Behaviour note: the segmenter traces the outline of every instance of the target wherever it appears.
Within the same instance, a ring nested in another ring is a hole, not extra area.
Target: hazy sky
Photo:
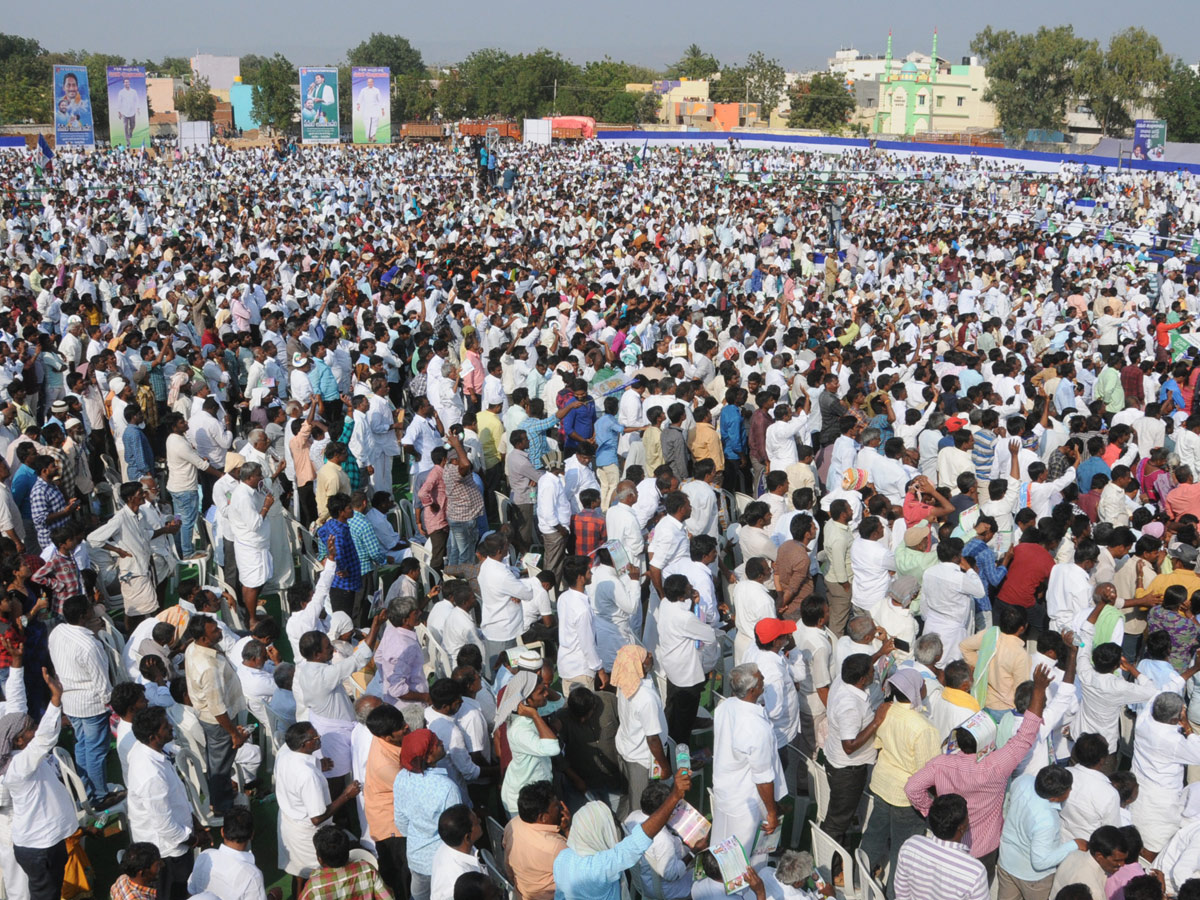
[[[1200,56],[1194,41],[1200,29],[1200,4],[1193,0],[1159,0],[1142,4],[1081,0],[1007,0],[1001,3],[858,0],[819,4],[808,0],[756,3],[698,0],[689,3],[606,0],[599,2],[528,0],[370,3],[359,0],[197,0],[75,2],[64,5],[3,0],[0,30],[35,38],[50,50],[85,49],[141,58],[167,55],[271,53],[280,50],[297,66],[341,62],[346,50],[376,31],[406,35],[430,63],[455,62],[476,48],[492,46],[515,52],[548,47],[578,62],[605,56],[662,68],[693,41],[724,61],[741,62],[750,51],[763,50],[791,70],[818,67],[840,46],[854,46],[867,53],[883,51],[889,27],[895,32],[894,51],[900,56],[915,48],[928,53],[933,27],[940,31],[939,55],[953,60],[968,54],[971,37],[985,25],[1024,31],[1043,25],[1074,24],[1077,33],[1104,41],[1114,32],[1135,23],[1158,35],[1167,51],[1194,63]]]

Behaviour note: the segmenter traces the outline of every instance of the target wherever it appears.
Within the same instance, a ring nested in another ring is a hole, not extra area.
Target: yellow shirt
[[[646,456],[645,473],[652,473],[665,462],[661,447],[661,429],[650,425],[642,432],[642,440]]]
[[[504,434],[504,428],[500,418],[489,410],[481,410],[476,416],[477,430],[483,450],[483,456],[485,469],[490,469],[501,462],[500,444]]]
[[[875,737],[874,746],[879,752],[870,783],[871,791],[890,805],[898,807],[911,807],[904,790],[908,779],[941,751],[938,731],[929,719],[906,704],[893,703]]]
[[[696,424],[689,441],[689,447],[695,460],[710,459],[715,463],[717,473],[723,471],[724,465],[724,456],[719,434],[711,424],[706,422],[701,422]]]

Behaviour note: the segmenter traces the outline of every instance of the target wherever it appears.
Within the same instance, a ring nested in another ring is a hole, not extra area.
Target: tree
[[[262,62],[255,73],[255,80],[252,98],[252,116],[262,126],[274,131],[286,131],[291,127],[297,111],[298,89],[298,71],[289,60],[277,52],[273,57]]]
[[[791,91],[791,107],[787,122],[788,127],[799,128],[812,128],[839,132],[846,126],[847,120],[855,106],[854,99],[840,79],[826,73],[816,73],[810,81],[796,81]]]
[[[215,112],[216,98],[210,91],[210,86],[207,78],[199,77],[194,79],[185,89],[176,93],[175,98],[175,108],[187,119],[193,121],[212,121]]]
[[[50,67],[46,52],[36,40],[0,33],[0,122],[4,123],[48,120],[51,106]]]
[[[697,44],[693,43],[686,48],[681,58],[669,66],[667,73],[668,79],[706,79],[722,69],[715,57],[702,50]]]
[[[763,118],[767,118],[783,99],[787,73],[776,59],[766,57],[761,51],[756,51],[749,56],[745,65],[740,67],[730,67],[722,70],[720,79],[710,85],[710,98],[720,103],[745,102],[760,104]]]
[[[1153,101],[1154,115],[1168,122],[1168,136],[1173,140],[1187,142],[1200,142],[1200,77],[1186,64],[1178,62]]]
[[[436,111],[441,118],[453,120],[465,117],[471,100],[469,88],[457,69],[447,73],[438,80],[435,97]]]
[[[260,71],[263,65],[269,62],[269,58],[255,54],[248,54],[240,58],[240,73],[243,83],[251,85],[257,84]]]
[[[430,80],[422,76],[413,74],[392,77],[392,104],[393,118],[400,121],[430,120],[439,107]]]
[[[1131,126],[1135,107],[1153,99],[1170,73],[1170,61],[1157,38],[1140,27],[1130,27],[1113,35],[1106,52],[1101,51],[1098,44],[1092,44],[1081,60],[1078,71],[1078,82],[1081,95],[1086,97],[1104,136],[1112,130],[1124,131]]]
[[[1006,30],[996,31],[989,26],[979,33],[971,43],[972,52],[980,56],[987,68],[988,85],[983,98],[995,104],[1003,129],[1018,139],[1023,139],[1029,129],[1065,130],[1066,101],[1077,94],[1080,68],[1092,46],[1087,40],[1075,36],[1071,25],[1052,28],[1041,27],[1033,34],[1019,34]]]
[[[427,72],[420,51],[413,47],[407,39],[399,35],[390,35],[375,32],[367,39],[348,51],[346,57],[348,63],[352,66],[390,67],[392,78],[402,75],[426,76]]]

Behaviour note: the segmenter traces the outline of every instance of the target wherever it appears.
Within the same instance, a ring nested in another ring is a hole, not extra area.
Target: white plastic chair
[[[510,900],[515,897],[515,888],[508,880],[503,872],[498,866],[492,854],[486,850],[481,850],[480,855],[489,876],[500,892],[504,900]]]
[[[186,789],[196,818],[206,828],[220,827],[223,823],[223,817],[214,814],[211,810],[211,794],[207,778],[201,761],[192,751],[176,744],[175,767]]]
[[[407,539],[416,533],[416,519],[414,505],[412,500],[405,498],[398,501],[395,510],[399,514],[400,522],[397,528],[398,532],[403,539]]]
[[[838,857],[841,861],[844,886],[838,889],[838,895],[846,900],[861,900],[861,896],[855,886],[855,865],[853,855],[823,831],[815,821],[811,823],[812,849],[815,865],[827,882],[832,884],[832,861]]]
[[[823,821],[827,813],[830,796],[830,790],[827,773],[822,765],[813,759],[807,759],[807,766],[813,787],[813,798],[816,802],[817,806],[816,821]]]
[[[755,498],[747,494],[739,492],[734,494],[735,504],[735,512],[739,518],[746,508],[750,503],[754,502]]]
[[[872,870],[870,862],[861,848],[857,848],[854,852],[855,859],[860,879],[860,896],[865,900],[887,900],[886,891],[872,875]]]
[[[60,779],[66,788],[76,806],[78,820],[81,826],[90,823],[99,816],[107,816],[110,821],[117,820],[122,830],[127,830],[127,806],[124,799],[103,811],[96,810],[88,799],[85,785],[75,766],[73,759],[64,747],[55,747],[52,752],[59,769]],[[109,792],[121,790],[123,785],[107,784]]]
[[[491,816],[487,816],[486,823],[487,832],[493,848],[493,855],[502,862],[504,860],[503,837],[504,827],[496,820]]]
[[[378,870],[378,861],[376,857],[367,850],[360,848],[354,848],[349,851],[349,861],[356,861],[365,862],[374,869]]]

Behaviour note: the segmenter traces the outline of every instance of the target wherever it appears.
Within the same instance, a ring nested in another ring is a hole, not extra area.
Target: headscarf
[[[401,745],[400,764],[403,769],[419,774],[425,770],[425,758],[437,738],[432,731],[426,728],[422,728],[411,732],[404,737]]]
[[[636,644],[628,644],[620,648],[616,655],[610,676],[610,681],[624,696],[627,700],[632,698],[640,688],[643,677],[643,672],[648,653],[644,648]]]
[[[924,678],[915,668],[909,667],[897,668],[887,680],[885,686],[891,687],[903,694],[912,706],[921,706],[921,692]]]
[[[567,846],[580,856],[587,857],[612,849],[621,839],[613,818],[612,810],[602,801],[591,801],[583,806],[572,819]]]
[[[859,468],[850,468],[846,470],[842,480],[842,490],[856,491],[867,485],[870,481],[870,475],[867,470]]]
[[[495,720],[497,724],[506,722],[511,715],[516,712],[518,706],[531,695],[541,678],[538,673],[522,670],[518,670],[510,679],[505,686],[501,697],[499,701]]]
[[[34,725],[34,720],[28,715],[24,713],[9,713],[0,718],[0,777],[5,773],[16,751],[13,745],[15,738],[23,732]]]
[[[338,639],[341,635],[354,630],[354,624],[350,616],[343,611],[334,612],[330,620],[329,635],[331,639]]]

